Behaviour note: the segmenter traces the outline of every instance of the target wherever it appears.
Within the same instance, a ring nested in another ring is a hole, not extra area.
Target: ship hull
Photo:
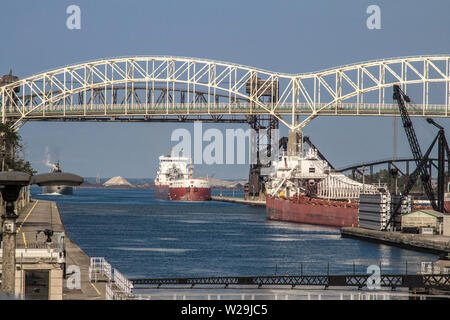
[[[169,200],[169,186],[167,185],[155,185],[154,196],[156,199],[163,200]]]
[[[73,187],[69,186],[63,186],[60,185],[56,186],[46,186],[42,188],[42,193],[45,194],[55,194],[68,195],[72,195],[73,193]]]
[[[169,186],[169,196],[170,200],[177,201],[207,201],[211,200],[211,194],[210,187],[209,183],[205,180],[201,179],[183,179],[172,181]]]
[[[271,220],[294,222],[307,224],[340,227],[358,226],[358,205],[339,201],[331,201],[320,199],[314,199],[306,197],[301,197],[297,199],[276,198],[266,197],[266,208],[267,218]]]
[[[170,200],[177,201],[207,201],[211,200],[211,193],[210,188],[186,188],[178,187],[176,188],[171,188],[169,189],[170,193]]]

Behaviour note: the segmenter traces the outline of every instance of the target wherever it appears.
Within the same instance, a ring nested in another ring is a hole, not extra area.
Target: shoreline
[[[408,234],[397,232],[392,232],[366,229],[355,227],[345,227],[340,229],[341,237],[345,238],[349,238],[383,244],[421,252],[430,253],[438,255],[448,255],[450,258],[450,237],[448,237],[433,235]]]

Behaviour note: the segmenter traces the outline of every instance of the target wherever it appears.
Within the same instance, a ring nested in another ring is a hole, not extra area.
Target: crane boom
[[[438,137],[436,137],[424,156],[423,155],[410,118],[405,105],[405,101],[410,103],[410,98],[402,91],[398,85],[394,85],[394,91],[393,98],[397,101],[399,108],[403,124],[414,159],[416,164],[416,168],[413,173],[409,177],[408,182],[400,200],[396,205],[389,220],[384,229],[386,230],[387,228],[395,218],[401,206],[403,201],[409,193],[416,181],[418,176],[421,178],[422,184],[433,209],[437,211],[438,207],[431,184],[431,178],[427,171],[426,166],[427,161],[432,148]]]
[[[399,108],[402,120],[403,126],[405,130],[412,153],[416,163],[416,167],[420,176],[425,192],[434,210],[438,210],[435,198],[431,183],[431,178],[427,171],[426,167],[424,164],[424,158],[421,151],[419,143],[410,118],[405,105],[405,101],[410,103],[410,98],[402,91],[398,85],[394,85],[394,93],[393,98],[397,101]]]

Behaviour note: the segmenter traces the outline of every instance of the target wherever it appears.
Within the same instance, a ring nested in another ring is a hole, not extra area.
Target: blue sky
[[[0,8],[0,29],[2,44],[0,51],[0,74],[7,74],[11,67],[20,78],[65,65],[107,57],[135,55],[168,55],[198,57],[232,62],[280,72],[297,73],[318,70],[356,62],[382,58],[416,55],[450,53],[450,32],[450,1],[416,1],[412,0],[380,1],[349,0],[345,1],[237,1],[233,0],[221,1],[105,1],[33,1],[4,1]],[[26,146],[27,158],[40,173],[48,170],[43,163],[48,148],[53,160],[60,159],[64,170],[87,176],[109,177],[119,175],[132,178],[153,177],[158,165],[157,157],[171,149],[170,133],[178,127],[193,128],[191,124],[136,123],[61,123],[29,122],[20,131]],[[356,162],[392,157],[392,122],[391,118],[322,117],[314,120],[304,131],[337,168]],[[246,178],[249,169],[245,165],[201,166],[196,167],[198,174],[226,178]],[[381,7],[381,30],[369,30],[366,26],[366,9],[371,3]],[[81,7],[81,30],[66,29],[66,9],[71,3]],[[436,132],[422,119],[416,119],[415,127],[425,150]],[[409,156],[410,152],[405,135],[399,124],[398,156]],[[440,123],[449,128],[449,119],[440,119]],[[216,125],[217,128],[225,130],[228,125]]]

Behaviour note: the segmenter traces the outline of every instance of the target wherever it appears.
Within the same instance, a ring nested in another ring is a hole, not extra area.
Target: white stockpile
[[[103,184],[105,186],[127,186],[132,187],[133,185],[124,178],[120,176],[117,176],[110,179]]]

